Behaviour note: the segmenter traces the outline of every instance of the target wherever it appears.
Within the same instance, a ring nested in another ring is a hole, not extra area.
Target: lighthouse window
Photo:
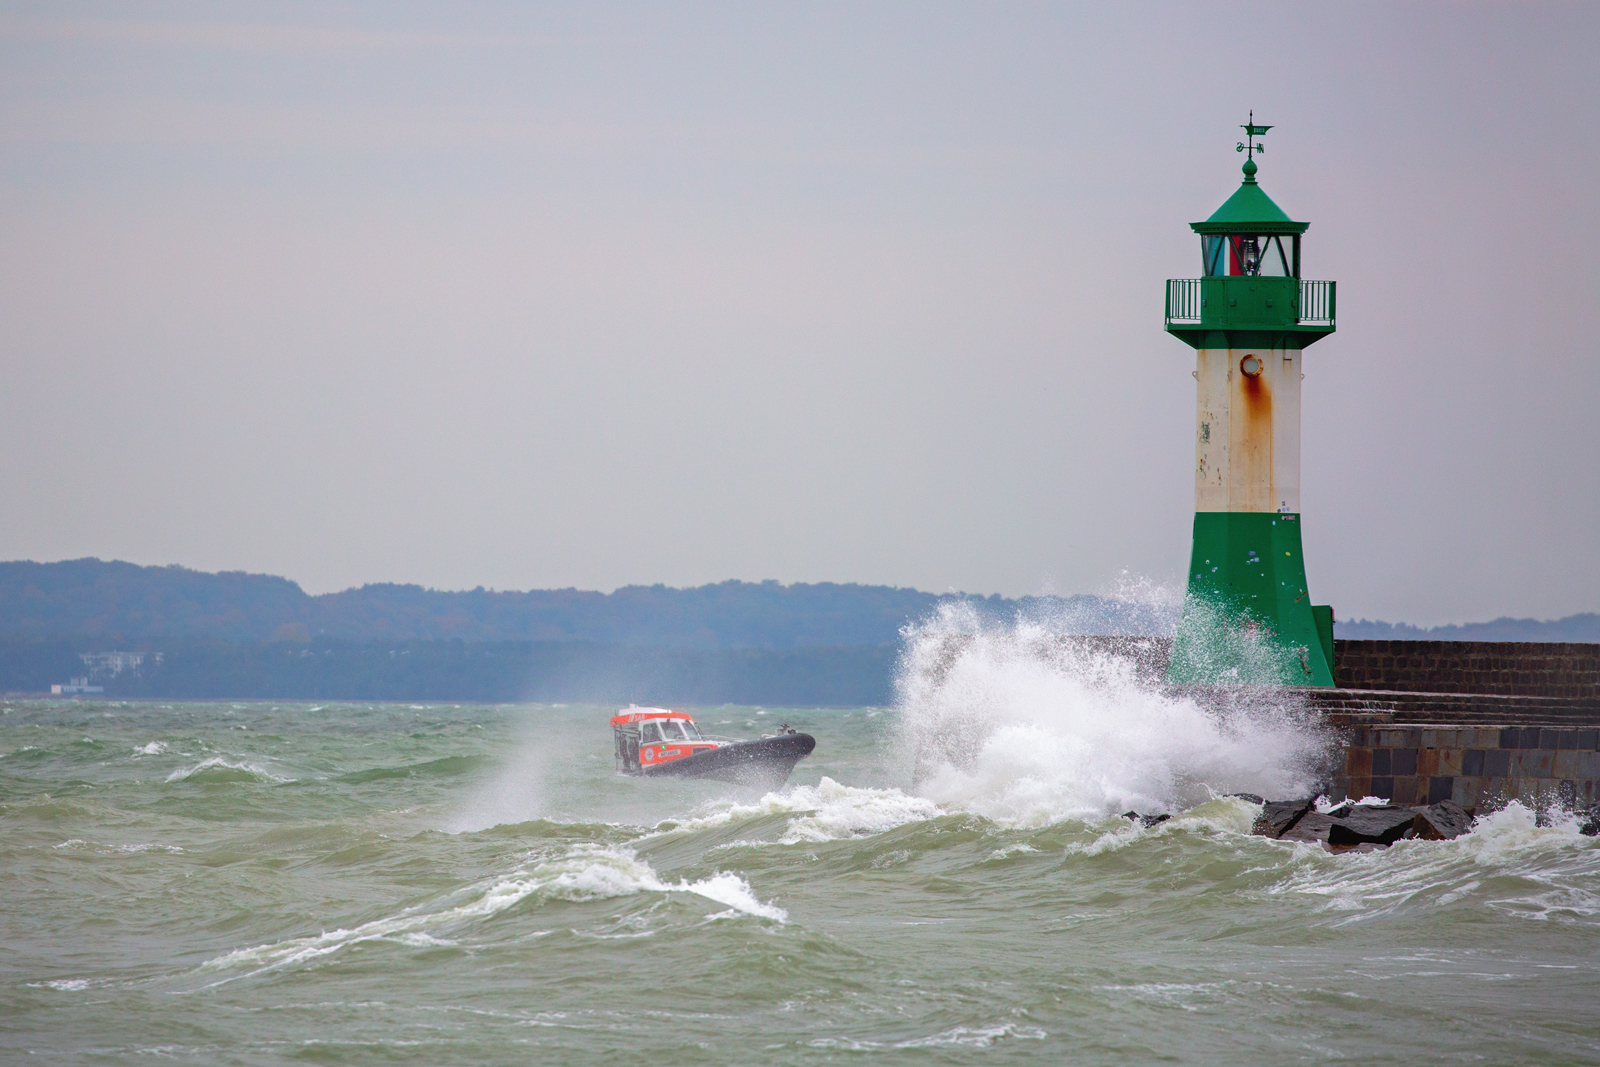
[[[1285,238],[1275,235],[1204,235],[1202,239],[1203,272],[1207,276],[1261,276],[1278,277],[1295,276],[1297,236]]]

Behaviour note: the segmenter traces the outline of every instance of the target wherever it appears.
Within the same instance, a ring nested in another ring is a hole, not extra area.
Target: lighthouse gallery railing
[[[1334,325],[1336,312],[1336,285],[1335,281],[1300,280],[1296,323],[1308,325]],[[1202,321],[1203,302],[1201,292],[1201,278],[1167,280],[1165,321],[1169,325],[1199,325]]]

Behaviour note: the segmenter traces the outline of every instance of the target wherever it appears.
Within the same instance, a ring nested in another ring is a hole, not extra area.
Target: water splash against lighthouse
[[[1064,634],[1050,619],[1022,618],[1004,623],[987,621],[965,604],[951,604],[909,630],[897,680],[903,737],[916,767],[917,790],[931,799],[1008,822],[1039,824],[1067,818],[1092,818],[1131,809],[1143,812],[1181,811],[1223,792],[1248,792],[1268,796],[1298,795],[1315,785],[1330,743],[1292,691],[1262,687],[1203,695],[1163,686],[1167,642],[1148,638],[1089,638]]]

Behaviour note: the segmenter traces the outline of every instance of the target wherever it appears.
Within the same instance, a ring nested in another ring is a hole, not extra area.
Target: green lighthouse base
[[[1184,607],[1168,669],[1168,681],[1179,684],[1334,686],[1331,609],[1310,604],[1304,568],[1299,514],[1200,512],[1195,514],[1193,546]]]

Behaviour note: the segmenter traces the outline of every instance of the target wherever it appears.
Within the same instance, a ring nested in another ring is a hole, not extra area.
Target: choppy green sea
[[[1339,856],[1247,835],[1256,808],[1212,791],[1273,783],[1273,744],[1206,730],[1189,712],[1106,688],[1032,687],[982,735],[979,758],[913,785],[906,718],[923,710],[698,709],[707,731],[750,736],[786,720],[819,738],[785,789],[765,795],[715,783],[632,780],[614,775],[606,707],[7,702],[0,709],[0,1060],[9,1063],[385,1064],[1246,1063],[1593,1063],[1600,1059],[1600,843],[1512,806],[1455,842],[1406,841],[1383,853]],[[1109,813],[1123,805],[1173,810],[1172,820],[1147,830]],[[1079,702],[1070,715],[1049,712],[1050,700]]]

